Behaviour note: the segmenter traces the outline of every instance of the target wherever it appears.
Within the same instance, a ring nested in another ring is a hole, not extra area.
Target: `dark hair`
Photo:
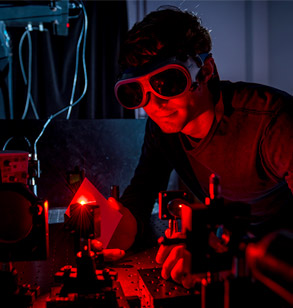
[[[126,38],[121,47],[120,52],[119,64],[123,70],[129,67],[133,67],[140,66],[148,62],[153,61],[159,57],[167,57],[176,56],[183,59],[188,55],[193,56],[197,54],[210,52],[212,47],[211,38],[208,30],[201,25],[201,20],[195,15],[189,12],[181,10],[175,7],[161,7],[156,11],[149,13],[142,21],[135,24],[132,29],[128,31]]]

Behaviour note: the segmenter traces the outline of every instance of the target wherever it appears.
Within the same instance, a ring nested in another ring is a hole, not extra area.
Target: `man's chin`
[[[161,129],[163,133],[168,134],[177,133],[181,131],[175,127],[160,125],[159,126]]]

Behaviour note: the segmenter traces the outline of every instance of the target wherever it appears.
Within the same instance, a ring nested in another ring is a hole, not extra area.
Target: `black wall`
[[[38,197],[48,199],[50,207],[67,207],[79,186],[79,182],[70,185],[68,174],[76,168],[84,171],[86,176],[99,190],[106,198],[110,195],[110,185],[119,185],[121,194],[128,184],[138,161],[144,134],[145,120],[127,119],[109,119],[105,120],[53,120],[47,127],[43,135],[37,143],[37,151],[40,162],[41,175],[37,183]],[[8,138],[13,137],[7,145],[6,150],[23,150],[30,151],[26,137],[33,147],[34,142],[40,133],[45,122],[40,120],[0,120],[0,142],[1,150]]]

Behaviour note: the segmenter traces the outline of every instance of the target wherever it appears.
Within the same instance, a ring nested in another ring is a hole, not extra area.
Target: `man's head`
[[[121,104],[128,108],[143,107],[146,112],[160,127],[166,133],[182,132],[188,134],[202,137],[206,132],[206,128],[203,134],[202,125],[210,125],[213,117],[213,99],[208,90],[208,84],[214,78],[216,70],[213,59],[209,53],[211,49],[211,39],[208,30],[203,27],[198,17],[190,13],[173,8],[168,8],[150,13],[140,22],[135,24],[128,34],[121,48],[119,62],[123,73],[120,80],[115,87],[116,95]],[[209,117],[208,123],[206,118],[207,113]]]
[[[140,22],[136,23],[128,33],[126,39],[121,47],[120,54],[119,63],[123,71],[127,68],[141,66],[146,63],[156,61],[157,58],[168,58],[176,55],[180,60],[185,60],[187,55],[192,57],[204,53],[210,53],[212,45],[209,31],[202,26],[200,19],[196,16],[188,12],[182,11],[173,7],[164,9],[160,9],[149,14]]]

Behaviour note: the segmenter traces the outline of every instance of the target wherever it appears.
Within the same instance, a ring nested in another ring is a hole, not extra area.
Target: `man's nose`
[[[146,112],[149,110],[155,109],[159,109],[164,108],[164,107],[168,102],[168,100],[163,99],[150,92],[149,95],[150,95],[149,100],[149,102],[144,108]]]

